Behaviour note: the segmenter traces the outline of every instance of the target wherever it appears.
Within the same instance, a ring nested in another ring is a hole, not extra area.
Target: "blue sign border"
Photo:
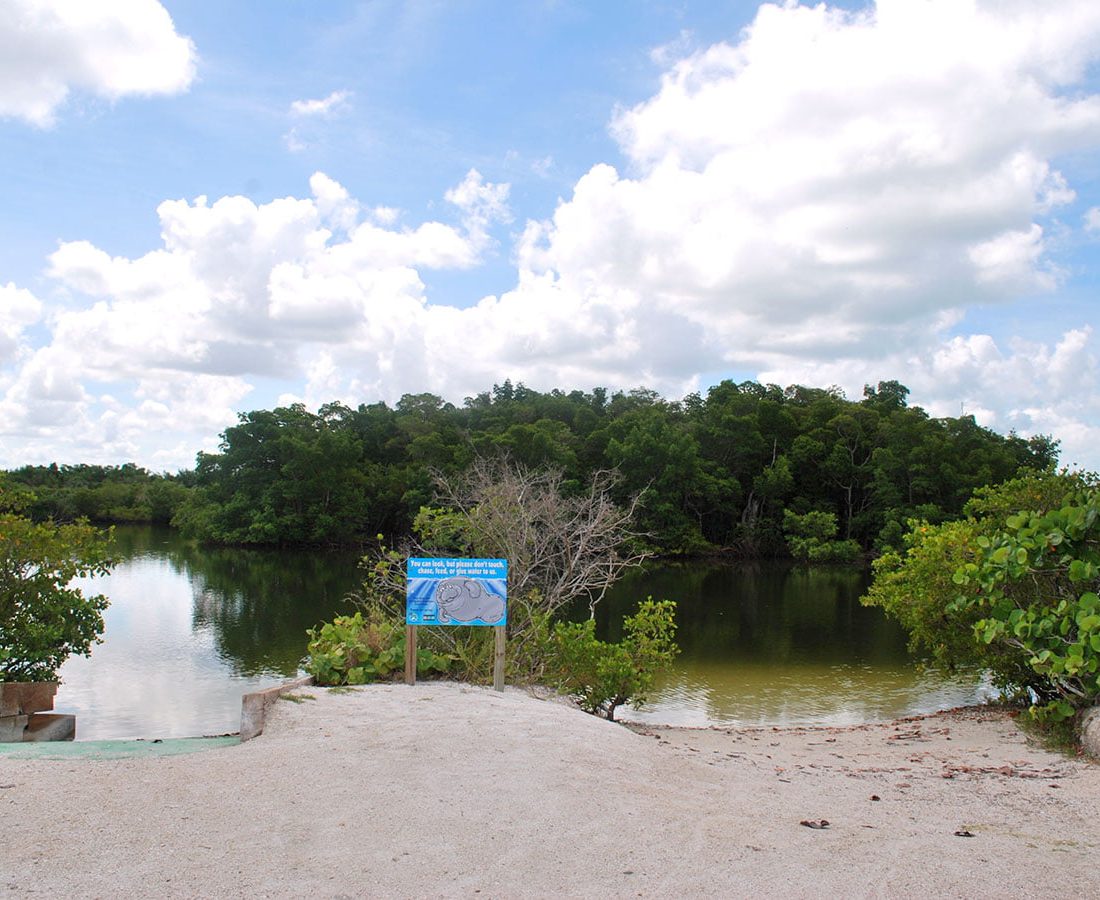
[[[502,626],[507,624],[507,583],[508,561],[502,559],[437,558],[409,558],[406,567],[406,625],[479,626]]]

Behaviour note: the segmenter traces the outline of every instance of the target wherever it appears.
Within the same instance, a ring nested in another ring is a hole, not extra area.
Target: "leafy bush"
[[[624,509],[613,504],[609,493],[616,480],[613,473],[596,472],[587,484],[566,487],[560,470],[531,470],[506,458],[478,459],[464,474],[448,477],[435,472],[438,507],[421,507],[414,524],[417,539],[398,550],[386,547],[380,534],[378,549],[361,562],[368,575],[354,598],[362,610],[380,609],[386,617],[404,620],[407,558],[457,554],[508,559],[507,676],[517,682],[540,682],[545,669],[545,641],[551,621],[567,606],[586,600],[591,611],[623,571],[641,563],[646,554],[633,547],[635,536],[632,526],[636,498]],[[455,659],[454,673],[459,679],[480,682],[492,677],[493,630],[479,627],[420,628],[423,645]]]
[[[784,514],[783,528],[787,536],[787,546],[792,556],[797,560],[818,563],[841,562],[852,562],[859,556],[861,549],[856,540],[835,540],[838,528],[836,517],[832,512],[812,511],[802,515],[786,510]]]
[[[602,713],[613,721],[616,708],[627,701],[638,707],[645,701],[656,674],[670,665],[679,651],[675,641],[675,602],[657,601],[647,598],[633,615],[624,620],[624,639],[616,644],[601,641],[595,637],[593,620],[576,623],[556,623],[549,638],[548,676],[559,690],[574,697],[585,711],[594,714]]]
[[[1056,721],[1072,717],[1079,708],[1097,703],[1100,695],[1100,490],[1074,492],[1060,508],[1009,515],[991,535],[977,537],[978,558],[957,568],[952,579],[962,590],[952,607],[983,615],[974,625],[974,634],[984,645],[1003,647],[1020,663],[1026,663],[1028,674],[1020,683],[1035,699],[1033,713]]]
[[[404,671],[406,644],[404,626],[376,610],[365,619],[361,611],[349,616],[342,616],[307,631],[309,641],[306,669],[321,685],[365,684],[376,680],[391,678]],[[417,647],[417,675],[448,672],[452,659],[425,648]]]
[[[85,596],[80,588],[72,586],[74,578],[108,574],[112,564],[108,554],[110,535],[84,523],[57,526],[51,522],[36,524],[14,513],[0,513],[0,681],[55,681],[58,669],[71,654],[86,655],[104,630],[102,613],[109,603],[104,595]]]
[[[911,520],[904,553],[887,553],[874,563],[874,581],[863,603],[881,607],[908,629],[912,649],[928,651],[936,661],[947,666],[978,665],[989,671],[996,685],[1008,694],[1029,701],[1036,717],[1059,720],[1100,699],[1100,523],[1100,494],[1094,477],[1083,473],[1028,472],[1002,485],[980,489],[966,506],[968,519],[936,525]]]

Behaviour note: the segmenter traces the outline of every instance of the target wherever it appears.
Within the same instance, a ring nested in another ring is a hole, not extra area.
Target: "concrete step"
[[[74,741],[76,732],[75,715],[70,714],[36,713],[30,717],[23,739],[26,742],[55,741]]]

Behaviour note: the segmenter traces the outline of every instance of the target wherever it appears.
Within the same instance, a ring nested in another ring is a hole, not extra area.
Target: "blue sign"
[[[507,621],[507,560],[501,559],[410,558],[407,563],[406,623],[412,625],[451,625],[504,626]]]

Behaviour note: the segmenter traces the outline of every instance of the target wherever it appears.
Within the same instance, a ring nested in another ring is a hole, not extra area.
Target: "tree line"
[[[223,433],[219,452],[198,454],[196,468],[174,484],[188,485],[171,521],[189,535],[212,543],[264,545],[351,545],[381,535],[394,539],[409,533],[420,508],[434,504],[433,472],[451,476],[467,469],[474,460],[504,454],[524,468],[560,470],[564,492],[581,489],[598,470],[616,470],[615,497],[622,504],[641,493],[636,522],[654,552],[669,554],[729,553],[749,557],[787,554],[789,534],[801,532],[809,545],[835,542],[867,552],[898,545],[912,516],[936,523],[958,515],[975,488],[1012,478],[1020,468],[1049,470],[1057,461],[1057,443],[1046,436],[1001,435],[977,424],[972,416],[936,418],[907,403],[908,389],[897,381],[879,382],[855,402],[838,390],[725,381],[700,394],[669,402],[650,390],[541,392],[506,381],[455,406],[430,393],[404,395],[395,405],[329,403],[314,414],[301,405],[248,412]]]
[[[140,523],[169,524],[186,496],[193,479],[193,472],[182,472],[175,475],[153,473],[132,463],[112,466],[82,464],[81,465],[28,465],[3,473],[8,491],[22,496],[21,505],[25,514],[37,521],[73,522],[82,519],[97,523]]]

